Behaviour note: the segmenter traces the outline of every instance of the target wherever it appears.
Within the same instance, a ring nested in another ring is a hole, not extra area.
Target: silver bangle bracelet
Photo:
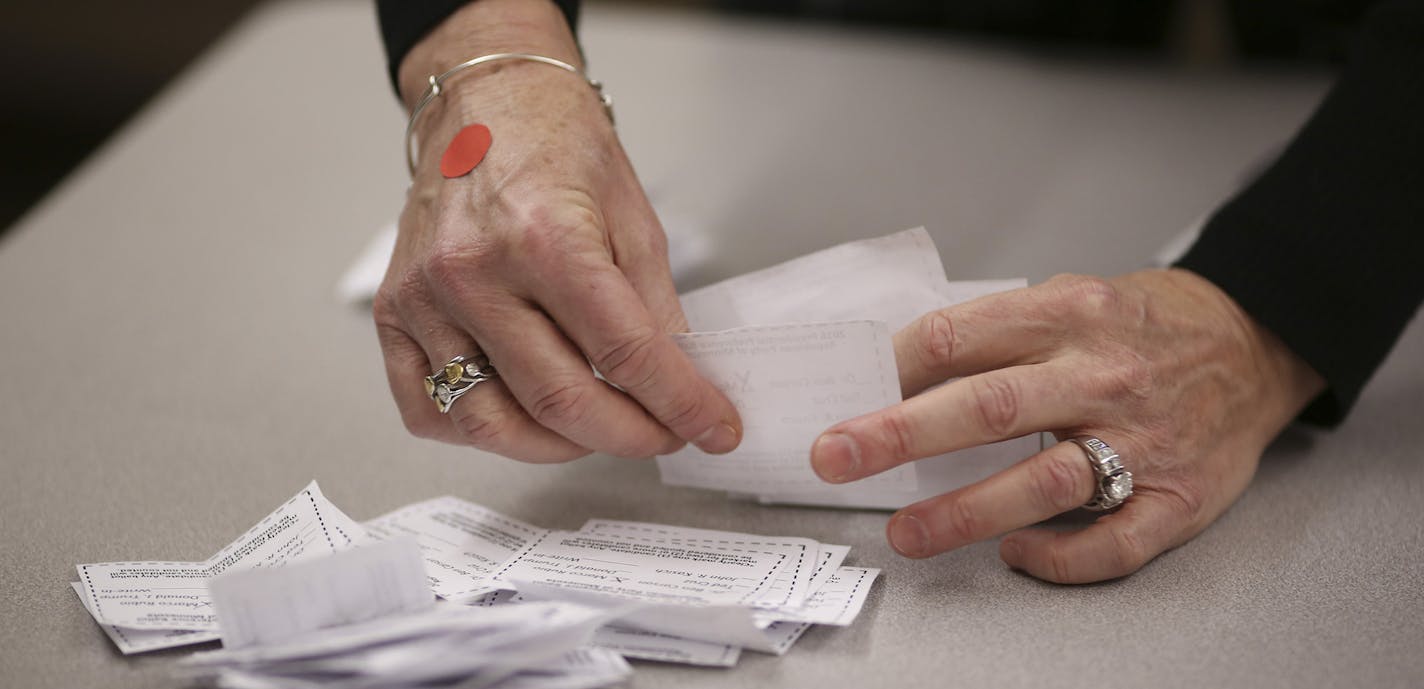
[[[464,70],[488,63],[507,60],[520,60],[538,62],[559,68],[577,75],[585,80],[596,92],[610,121],[614,121],[613,98],[604,92],[602,83],[589,77],[572,65],[556,59],[539,55],[523,53],[499,53],[477,57],[459,64],[437,76],[431,75],[428,79],[429,85],[412,110],[406,132],[406,154],[409,171],[413,179],[416,168],[416,158],[414,130],[420,116],[426,107],[442,94],[442,85],[453,76]]]

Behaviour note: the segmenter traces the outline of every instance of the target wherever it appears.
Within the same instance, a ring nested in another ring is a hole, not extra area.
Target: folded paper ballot
[[[794,537],[778,537],[593,518],[575,532],[543,529],[458,498],[442,497],[407,506],[360,525],[329,502],[314,481],[226,548],[202,563],[132,562],[80,565],[73,588],[84,606],[126,655],[222,639],[223,650],[196,654],[182,662],[186,674],[227,688],[413,686],[469,681],[472,685],[537,689],[599,687],[624,680],[631,671],[624,658],[720,667],[734,666],[744,649],[782,655],[813,625],[846,626],[860,613],[879,570],[844,566],[850,548]]]
[[[978,481],[1041,449],[1039,438],[1034,435],[921,460],[852,484],[830,485],[818,480],[809,466],[809,449],[819,433],[834,423],[893,404],[901,398],[890,335],[927,312],[997,292],[1024,287],[1026,280],[947,282],[937,249],[923,227],[876,238],[844,244],[686,293],[680,298],[692,332],[675,338],[699,370],[730,397],[741,412],[746,429],[741,447],[728,454],[713,457],[691,446],[657,460],[664,483],[724,490],[769,502],[894,509]]]

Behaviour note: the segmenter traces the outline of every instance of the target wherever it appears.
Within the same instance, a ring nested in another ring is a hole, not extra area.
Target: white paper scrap
[[[420,549],[412,538],[402,537],[278,568],[261,568],[230,573],[214,579],[208,584],[225,648],[278,643],[314,630],[427,609],[435,599],[428,585]]]
[[[727,395],[741,414],[745,432],[740,446],[730,453],[714,457],[692,446],[657,459],[664,483],[747,492],[789,492],[824,489],[827,485],[809,467],[810,448],[819,434],[832,424],[886,407],[902,400],[891,335],[884,323],[872,321],[835,322],[750,327],[712,333],[691,333],[673,336],[697,369]],[[908,464],[861,481],[857,485],[908,493],[916,489],[915,465]]]
[[[217,624],[206,581],[224,572],[282,565],[347,549],[364,536],[357,525],[326,499],[314,481],[232,543],[204,562],[119,562],[78,565],[77,570],[96,622],[127,628],[148,629],[217,630]]]
[[[407,506],[365,523],[365,527],[377,537],[388,538],[403,534],[415,538],[424,554],[426,570],[434,593],[448,600],[462,603],[494,590],[489,577],[497,568],[535,539],[546,535],[548,531],[459,498],[445,496]]]
[[[1027,286],[1023,279],[948,282],[934,242],[922,227],[882,237],[842,244],[684,294],[681,300],[692,331],[715,331],[754,325],[821,322],[868,319],[884,322],[892,332],[899,331],[924,313],[999,292]],[[747,478],[730,490],[765,502],[893,509],[978,481],[1040,450],[1038,437],[1034,435],[914,461],[916,485],[907,493],[902,484],[889,486],[869,479],[839,486],[811,480],[799,485],[761,485]],[[722,489],[737,482],[723,479],[714,469],[680,472],[659,462],[666,483]],[[740,361],[730,355],[719,364],[730,372],[755,366],[756,361]],[[777,409],[774,416],[762,416],[762,423],[776,424],[780,416],[804,412],[804,406]],[[715,466],[723,457],[702,456],[705,464]],[[809,457],[809,441],[801,450]],[[822,425],[818,432],[841,418]]]

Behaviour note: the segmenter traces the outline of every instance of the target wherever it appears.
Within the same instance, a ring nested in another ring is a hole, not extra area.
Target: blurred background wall
[[[4,104],[0,113],[0,234],[199,54],[260,0],[132,0],[125,2],[90,0],[6,0],[0,10],[0,90]],[[850,23],[1012,42],[1030,49],[1127,53],[1142,59],[1166,61],[1189,69],[1220,69],[1268,62],[1274,65],[1335,60],[1342,54],[1350,29],[1367,2],[1363,0],[586,0],[589,4],[619,2],[656,8],[681,7],[772,16],[788,20]]]

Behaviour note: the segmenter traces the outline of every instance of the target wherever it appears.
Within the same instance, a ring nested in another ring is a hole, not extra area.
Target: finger
[[[403,416],[421,427],[431,429],[431,437],[451,443],[468,445],[522,461],[542,463],[567,461],[588,454],[587,450],[537,423],[522,409],[499,379],[482,382],[455,401],[447,414],[441,414],[425,392],[423,378],[457,356],[473,356],[479,353],[479,347],[469,335],[427,313],[417,316],[406,310],[407,322],[415,318],[426,318],[425,325],[409,329],[419,334],[412,336],[400,333],[420,348],[419,356],[408,350],[408,344],[396,343],[403,350],[400,356],[407,364],[394,370],[388,369],[393,391],[398,383],[393,376],[402,376],[400,399],[404,399]]]
[[[454,426],[467,443],[477,448],[529,463],[555,463],[566,462],[589,454],[590,450],[571,441],[536,422],[520,405],[501,379],[496,378],[481,383],[474,389],[454,402],[449,413]]]
[[[812,467],[823,480],[837,484],[860,479],[920,458],[1018,437],[1031,432],[1079,425],[1084,418],[1093,418],[1096,402],[1078,391],[1077,376],[1068,364],[1054,362],[1001,369],[961,379],[879,411],[836,424],[821,435],[811,449]]]
[[[1000,544],[1000,558],[1008,565],[1041,579],[1064,584],[1087,583],[1122,577],[1132,573],[1163,552],[1179,543],[1188,523],[1170,501],[1148,492],[1132,496],[1117,512],[1102,517],[1084,529],[1068,532],[1060,532],[1039,528],[1025,529],[1006,536]]]
[[[424,391],[424,377],[430,374],[431,370],[425,350],[402,329],[389,323],[384,323],[377,319],[377,334],[383,356],[388,382],[403,422],[412,435],[458,445],[462,440],[453,425],[440,414]]]
[[[476,322],[461,318],[461,325],[475,335],[510,391],[534,421],[583,447],[623,457],[645,457],[668,452],[681,445],[680,441],[629,397],[596,378],[582,354],[547,317],[526,303],[487,307]]]
[[[670,270],[667,238],[656,215],[634,180],[631,187],[638,192],[624,202],[615,201],[608,206],[619,209],[630,205],[633,211],[627,221],[614,217],[608,221],[616,226],[622,224],[627,232],[611,232],[610,237],[614,262],[623,273],[634,291],[664,333],[686,332],[687,324]],[[623,237],[635,237],[637,240],[624,240]]]
[[[1044,361],[1060,338],[1061,326],[1038,305],[1043,299],[1034,287],[990,295],[925,314],[898,332],[893,339],[903,395],[909,397],[951,378],[971,375],[998,368]]]
[[[530,285],[537,299],[607,380],[622,389],[676,436],[708,452],[721,453],[733,450],[740,442],[742,421],[729,400],[700,374],[649,312],[623,275],[611,266],[570,267],[557,282],[537,282]]]
[[[950,493],[916,503],[897,512],[887,524],[887,537],[895,550],[906,557],[919,558],[932,556],[1033,524],[1084,505],[1093,497],[1095,486],[1094,474],[1081,449],[1073,442],[1063,442],[1034,455],[988,478]]]

